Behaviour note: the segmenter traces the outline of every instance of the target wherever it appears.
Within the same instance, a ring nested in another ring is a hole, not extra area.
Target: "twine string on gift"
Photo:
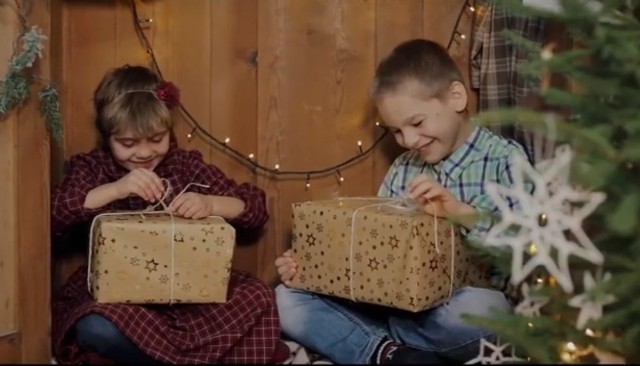
[[[349,255],[349,264],[350,268],[349,285],[350,297],[352,301],[356,301],[354,294],[354,282],[355,272],[354,268],[355,224],[358,213],[368,208],[376,207],[379,209],[385,206],[398,210],[411,212],[420,210],[420,206],[414,201],[405,196],[393,199],[385,198],[378,198],[384,202],[370,204],[359,207],[355,209],[352,215],[351,220]],[[450,298],[453,292],[455,259],[455,234],[453,225],[451,225],[451,270],[449,275],[450,279],[449,293],[448,296]],[[434,204],[434,235],[436,252],[440,254],[438,234],[438,219]],[[362,200],[373,200],[369,197],[352,197],[341,199]],[[418,230],[418,235],[425,241],[427,240]]]
[[[146,214],[169,214],[171,221],[171,257],[170,269],[171,273],[170,278],[170,295],[169,304],[173,304],[175,299],[175,240],[176,228],[174,215],[170,207],[174,202],[192,186],[196,186],[209,189],[209,185],[197,183],[188,183],[179,194],[178,193],[168,205],[164,202],[172,190],[172,187],[168,179],[161,178],[162,182],[166,185],[165,191],[162,197],[156,204],[152,205],[141,211],[125,212],[113,212],[105,213],[95,216],[92,222],[90,229],[89,242],[91,246],[88,255],[87,281],[89,293],[92,290],[91,282],[93,244],[95,223],[98,218],[103,216],[124,215],[128,214],[141,215],[144,220]],[[157,206],[162,206],[163,210],[156,210]]]

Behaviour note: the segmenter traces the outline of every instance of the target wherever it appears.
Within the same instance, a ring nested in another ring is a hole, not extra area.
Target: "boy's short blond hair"
[[[402,43],[395,47],[377,66],[372,89],[372,97],[377,98],[390,91],[394,90],[406,81],[413,80],[417,81],[425,87],[431,97],[441,98],[455,80],[464,84],[461,72],[445,48],[436,42],[424,39],[414,39]]]
[[[147,67],[127,65],[110,70],[105,75],[94,92],[94,107],[96,115],[95,123],[100,136],[100,142],[103,146],[108,143],[110,136],[130,128],[137,136],[148,136],[159,129],[164,128],[171,130],[173,126],[173,120],[171,112],[164,102],[157,98],[154,92],[162,81],[158,75]]]

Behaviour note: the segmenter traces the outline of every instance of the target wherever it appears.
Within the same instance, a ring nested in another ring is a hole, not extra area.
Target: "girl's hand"
[[[212,203],[208,196],[192,192],[185,192],[172,202],[169,208],[176,214],[179,216],[190,219],[200,219],[212,215],[213,210]]]
[[[155,202],[161,199],[165,190],[162,182],[159,176],[151,170],[142,168],[136,168],[114,183],[116,194],[118,199],[122,199],[134,195],[138,196],[149,202]]]

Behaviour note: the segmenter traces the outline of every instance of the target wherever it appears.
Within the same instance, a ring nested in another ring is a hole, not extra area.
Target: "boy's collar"
[[[443,171],[450,180],[457,181],[460,175],[471,163],[475,161],[478,157],[474,152],[478,150],[478,146],[482,145],[486,138],[486,134],[483,134],[481,127],[476,126],[470,135],[460,147],[454,151],[451,155],[434,166],[435,171]]]

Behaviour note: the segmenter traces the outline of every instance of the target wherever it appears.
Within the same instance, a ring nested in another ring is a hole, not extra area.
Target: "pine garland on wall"
[[[20,108],[24,102],[31,97],[32,89],[32,84],[38,82],[42,84],[38,94],[40,104],[39,109],[46,121],[48,130],[56,140],[60,140],[62,136],[62,129],[58,93],[56,87],[49,81],[33,73],[32,69],[35,62],[42,57],[44,42],[48,39],[37,26],[29,26],[27,22],[27,14],[31,6],[31,1],[25,1],[21,7],[16,0],[15,5],[23,29],[14,45],[20,44],[20,48],[14,46],[14,52],[9,61],[8,71],[0,80],[0,121],[6,118],[12,110]],[[0,2],[0,6],[9,6],[5,2]]]

